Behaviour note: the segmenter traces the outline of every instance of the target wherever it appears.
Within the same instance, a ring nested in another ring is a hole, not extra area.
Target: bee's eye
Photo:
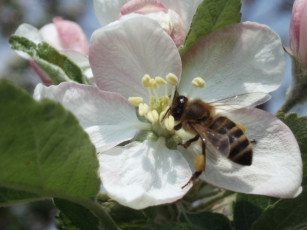
[[[179,104],[185,104],[187,100],[186,97],[182,96],[181,96],[177,99],[179,99]]]
[[[176,107],[173,111],[172,116],[173,116],[175,120],[179,120],[181,116],[183,111],[181,107]]]

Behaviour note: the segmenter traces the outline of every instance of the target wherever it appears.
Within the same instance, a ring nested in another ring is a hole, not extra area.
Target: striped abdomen
[[[229,138],[230,148],[230,152],[228,158],[234,162],[235,162],[242,165],[251,165],[252,161],[253,150],[252,149],[252,145],[247,137],[239,126],[231,120],[226,117],[222,116],[217,116],[212,122],[209,127],[209,129],[213,130],[218,133],[227,135]]]

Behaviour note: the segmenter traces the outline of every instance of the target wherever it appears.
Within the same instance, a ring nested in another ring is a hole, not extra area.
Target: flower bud
[[[303,68],[307,68],[307,29],[306,24],[307,26],[307,0],[296,0],[293,5],[291,21],[290,26],[290,47],[292,51],[294,56],[301,65]]]

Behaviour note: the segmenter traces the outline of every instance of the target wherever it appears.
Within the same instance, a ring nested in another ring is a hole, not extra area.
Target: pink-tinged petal
[[[179,151],[166,148],[164,138],[159,138],[156,142],[146,141],[142,143],[138,142],[134,142],[122,147],[116,147],[110,150],[103,152],[98,155],[100,166],[99,173],[104,187],[111,198],[126,206],[136,209],[142,209],[150,206],[173,202],[183,197],[187,192],[191,186],[191,184],[184,189],[180,188],[190,179],[192,173],[188,164]]]
[[[203,0],[195,0],[191,1],[183,0],[161,0],[161,1],[164,5],[167,8],[175,11],[183,20],[187,28],[187,30],[189,30],[192,20],[193,17],[199,5]]]
[[[34,61],[30,60],[29,62],[31,67],[32,67],[32,68],[40,78],[43,83],[47,86],[48,86],[52,85],[52,81],[51,80],[44,70],[41,69]]]
[[[302,161],[299,147],[295,138],[289,128],[278,119],[272,115],[264,111],[253,108],[248,108],[230,112],[227,114],[229,118],[246,126],[246,134],[250,140],[255,140],[257,144],[253,144],[253,158],[251,166],[242,166],[232,162],[226,158],[208,153],[207,158],[206,171],[202,174],[201,178],[207,182],[218,187],[242,193],[257,194],[283,198],[288,198],[297,196],[301,192],[302,172]]]
[[[98,19],[101,25],[104,26],[116,20],[117,19],[120,12],[121,8],[128,0],[94,0],[94,8],[96,16]]]
[[[34,97],[35,99],[40,100],[44,98],[48,98],[60,102],[64,107],[72,112],[79,121],[81,125],[89,135],[91,140],[96,147],[97,151],[108,149],[124,141],[129,140],[134,137],[139,130],[148,127],[148,125],[139,121],[136,116],[135,108],[124,98],[118,94],[108,92],[100,91],[97,87],[78,84],[76,83],[61,83],[60,85],[47,87],[40,84],[35,88]]]
[[[181,60],[179,54],[175,45],[171,38],[164,32],[159,24],[152,20],[144,16],[138,16],[127,16],[120,20],[100,29],[95,31],[92,37],[91,42],[89,58],[95,80],[98,87],[104,90],[117,92],[125,97],[138,96],[148,98],[147,91],[142,85],[141,80],[145,73],[153,77],[159,76],[164,77],[170,72],[176,74],[179,78],[181,74]],[[163,87],[161,87],[161,93],[165,93]]]
[[[192,89],[191,80],[196,77],[202,77],[207,83],[205,88],[196,90],[192,97],[197,98],[201,98],[209,102],[229,97],[240,94],[252,92],[270,92],[278,88],[283,80],[285,68],[285,59],[280,37],[266,26],[250,22],[244,22],[244,23],[232,25],[210,34],[196,43],[182,58],[183,66],[182,80],[179,87],[179,93],[188,95]]]
[[[129,1],[125,4],[122,7],[120,11],[120,17],[131,13],[146,14],[156,12],[162,12],[167,13],[167,10],[160,1],[156,0],[133,0]]]
[[[53,23],[54,23],[59,35],[63,49],[75,50],[85,55],[88,55],[88,41],[86,36],[80,26],[74,22],[73,21],[65,20],[59,17],[57,17],[53,19]]]
[[[305,6],[302,16],[301,20],[300,29],[299,47],[298,53],[298,57],[301,65],[305,68],[307,68],[307,46],[306,42],[307,36],[307,30],[306,26],[307,22],[307,7]],[[307,1],[304,2],[307,3]]]
[[[298,54],[300,42],[300,35],[302,16],[304,11],[306,7],[307,1],[305,0],[296,0],[293,5],[292,12],[291,20],[290,25],[290,46],[293,51],[295,51],[296,54]]]
[[[168,14],[170,18],[170,21],[172,29],[170,35],[177,47],[178,47],[183,44],[184,41],[188,32],[187,26],[186,25],[182,19],[176,12],[172,10],[168,10]]]

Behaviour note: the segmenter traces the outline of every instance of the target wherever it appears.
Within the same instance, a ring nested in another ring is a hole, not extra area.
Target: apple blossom
[[[247,97],[234,107],[228,106],[228,110],[222,109],[218,112],[225,115],[246,128],[246,134],[250,140],[255,139],[257,143],[253,145],[253,162],[251,166],[242,166],[230,161],[225,157],[207,152],[206,169],[199,178],[218,187],[239,192],[280,197],[295,197],[301,192],[302,170],[302,162],[299,147],[290,129],[278,119],[265,111],[249,107],[262,100],[265,94],[278,88],[281,83],[285,68],[285,62],[280,38],[266,26],[249,22],[228,26],[201,39],[184,54],[181,61],[177,48],[170,37],[166,34],[158,23],[144,16],[139,16],[117,21],[99,29],[92,35],[89,57],[96,85],[92,86],[64,82],[56,86],[47,87],[40,84],[36,87],[34,95],[36,99],[50,98],[59,102],[76,116],[96,147],[100,164],[99,174],[104,187],[111,198],[131,208],[140,209],[150,206],[173,202],[183,197],[192,186],[192,182],[183,187],[190,179],[194,170],[193,158],[201,151],[199,143],[195,143],[186,149],[176,144],[189,138],[189,133],[183,130],[174,131],[175,122],[171,115],[164,118],[177,88],[178,93],[193,98],[199,98],[209,103],[240,94],[251,93],[252,97]],[[206,84],[199,79],[200,75]]]
[[[290,25],[290,47],[294,55],[303,68],[307,68],[307,44],[306,40],[307,36],[307,30],[306,26],[307,20],[307,1],[305,0],[296,0],[294,3],[292,11],[292,15]]]
[[[53,23],[50,23],[44,26],[39,30],[32,26],[28,24],[23,24],[19,26],[15,33],[17,35],[25,37],[37,44],[42,42],[46,42],[58,50],[62,53],[66,55],[79,65],[80,68],[84,70],[85,75],[89,78],[93,77],[92,76],[88,60],[88,53],[89,51],[87,38],[80,26],[74,22],[68,20],[64,20],[60,17],[53,18]],[[52,83],[47,73],[45,73],[27,54],[17,51],[21,56],[25,58],[30,59],[31,66],[40,77],[44,84],[48,85],[52,84]]]
[[[176,0],[172,1],[164,0],[105,0],[94,0],[94,7],[96,15],[100,22],[103,26],[113,21],[117,20],[123,16],[131,14],[139,14],[144,15],[158,22],[164,30],[166,32],[169,34],[177,46],[180,46],[183,42],[190,27],[193,15],[194,15],[198,6],[202,1],[200,0],[187,1],[185,0]]]

